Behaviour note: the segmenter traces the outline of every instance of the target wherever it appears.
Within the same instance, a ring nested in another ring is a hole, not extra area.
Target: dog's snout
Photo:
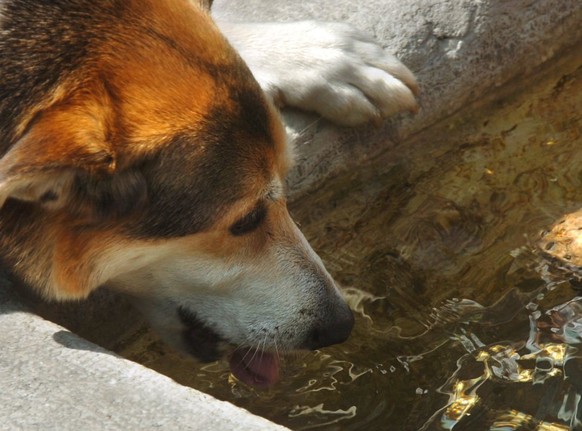
[[[344,342],[349,337],[354,325],[354,315],[346,305],[334,319],[330,319],[320,323],[313,328],[308,334],[304,347],[308,349],[313,350]]]

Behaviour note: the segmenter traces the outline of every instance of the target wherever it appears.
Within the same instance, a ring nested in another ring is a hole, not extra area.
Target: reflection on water
[[[478,392],[487,393],[487,388],[481,388],[484,384],[497,385],[517,384],[522,386],[539,385],[544,388],[536,408],[537,414],[531,415],[515,410],[503,411],[503,404],[498,411],[494,407],[495,403],[486,399],[481,402],[489,403],[487,416],[491,416],[491,430],[541,429],[578,429],[581,425],[582,409],[579,405],[581,376],[578,370],[582,370],[578,353],[582,339],[582,296],[542,313],[530,302],[530,333],[526,342],[514,341],[486,346],[473,334],[472,341],[464,343],[468,353],[459,359],[457,369],[439,391],[449,395],[449,401],[421,429],[426,429],[438,419],[442,429],[452,429],[463,421],[470,422],[470,417],[481,401]],[[463,377],[464,372],[470,369],[467,375],[477,375],[471,378]],[[556,422],[547,422],[539,418],[551,419]],[[531,402],[536,395],[531,394],[532,399],[524,401]]]
[[[582,303],[577,248],[579,229],[551,225],[582,206],[582,69],[579,57],[564,61],[534,83],[468,117],[459,115],[383,155],[374,164],[334,179],[314,193],[299,199],[292,208],[304,231],[342,286],[358,320],[349,342],[316,352],[304,352],[284,359],[281,384],[269,391],[257,391],[237,381],[229,372],[225,361],[203,366],[170,352],[150,333],[137,334],[119,352],[187,384],[297,430],[553,430],[582,429]]]

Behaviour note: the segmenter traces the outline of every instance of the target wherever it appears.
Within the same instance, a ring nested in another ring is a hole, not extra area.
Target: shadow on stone
[[[90,342],[76,335],[69,331],[65,330],[61,330],[53,334],[53,339],[60,345],[69,349],[88,351],[98,353],[104,353],[116,357],[120,357],[120,356],[108,350]]]

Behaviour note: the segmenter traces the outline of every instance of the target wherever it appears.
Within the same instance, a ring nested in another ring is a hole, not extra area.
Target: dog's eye
[[[256,208],[233,224],[230,228],[231,234],[235,236],[240,236],[252,232],[258,228],[265,218],[267,211],[265,207],[262,205]]]

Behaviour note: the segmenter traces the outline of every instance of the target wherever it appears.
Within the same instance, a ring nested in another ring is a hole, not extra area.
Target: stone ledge
[[[530,79],[546,63],[566,49],[576,49],[582,39],[582,2],[566,0],[549,0],[534,2],[527,0],[483,0],[478,2],[467,0],[445,2],[433,0],[380,0],[331,2],[326,0],[306,0],[299,2],[252,0],[237,3],[230,0],[214,0],[213,14],[224,20],[260,22],[311,20],[346,22],[373,35],[385,49],[394,54],[415,73],[421,86],[420,113],[414,117],[404,116],[392,119],[379,129],[364,127],[354,130],[339,129],[312,116],[294,113],[286,116],[294,132],[298,133],[298,162],[289,179],[291,197],[296,198],[316,188],[326,179],[349,171],[370,161],[383,152],[391,151],[408,138],[459,111],[499,93],[499,87],[514,79]]]
[[[0,284],[0,379],[0,430],[115,430],[146,429],[218,431],[245,430],[282,430],[286,429],[237,407],[176,383],[172,380],[140,365],[124,359],[75,335],[62,327],[32,314],[10,294],[11,283],[4,281]]]

